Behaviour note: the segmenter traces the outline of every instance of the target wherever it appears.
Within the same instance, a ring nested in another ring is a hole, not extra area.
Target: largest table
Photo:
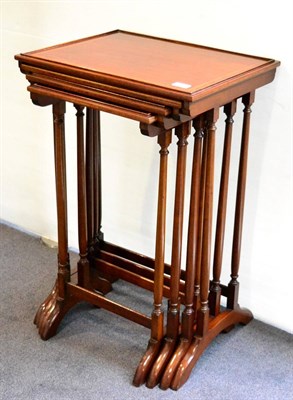
[[[245,192],[251,107],[256,89],[273,81],[279,61],[246,55],[216,49],[117,30],[107,33],[15,56],[22,71],[30,83],[28,89],[34,104],[41,106],[52,105],[53,113],[58,229],[58,270],[56,282],[50,294],[38,309],[35,319],[41,337],[45,340],[53,336],[66,312],[78,302],[86,301],[144,326],[150,329],[150,340],[136,371],[133,383],[138,386],[144,383],[151,388],[159,383],[162,389],[177,389],[185,383],[198,359],[209,344],[221,331],[229,331],[236,323],[247,324],[252,318],[251,312],[238,305],[239,284],[238,280]],[[101,162],[100,111],[139,121],[141,134],[157,138],[160,153],[155,251],[154,259],[107,242],[101,230]],[[77,271],[77,283],[72,279],[68,251],[66,171],[64,117],[66,101],[76,107],[77,133],[78,227],[80,256]],[[244,106],[231,257],[231,278],[226,286],[220,282],[222,266],[228,192],[233,120],[237,105],[241,100]],[[113,289],[112,285],[119,278],[153,292],[153,310],[150,317],[107,298],[106,294]],[[165,263],[168,151],[174,131],[178,139],[171,265]],[[215,228],[213,233],[214,176],[216,124],[221,108],[226,116],[223,152]],[[194,127],[193,151],[190,192],[187,244],[182,244],[187,145],[192,126]],[[181,268],[182,245],[186,245],[186,268]],[[165,319],[162,305],[164,297],[168,299],[168,311]],[[223,308],[222,296],[228,299]],[[86,109],[86,129],[83,123]]]

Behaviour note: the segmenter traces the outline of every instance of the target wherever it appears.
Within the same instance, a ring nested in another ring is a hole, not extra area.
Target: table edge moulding
[[[150,338],[134,376],[133,382],[137,387],[144,383],[150,388],[160,385],[161,389],[178,389],[187,381],[198,359],[207,347],[220,332],[228,332],[237,324],[247,324],[253,317],[251,312],[238,305],[239,284],[238,280],[241,248],[251,111],[256,89],[273,81],[279,62],[272,59],[247,55],[218,49],[119,30],[14,56],[29,83],[28,90],[34,104],[40,106],[52,105],[53,117],[58,239],[58,267],[56,281],[51,292],[38,309],[34,320],[42,339],[46,340],[55,335],[63,316],[78,302],[85,301],[142,325],[150,330]],[[139,121],[141,134],[157,138],[159,149],[159,164],[156,233],[154,240],[155,259],[106,241],[102,229],[101,136],[100,111]],[[71,270],[68,247],[65,126],[64,121],[66,103],[72,103],[76,109],[79,261],[76,274]],[[233,135],[233,118],[241,101],[244,105],[231,253],[230,281],[224,286],[221,280],[228,197],[230,165]],[[150,291],[153,296],[153,309],[149,316],[106,297],[118,278]],[[165,257],[168,170],[168,156],[173,137],[177,136],[177,163],[175,180],[174,209],[171,264],[166,264]],[[219,192],[214,194],[216,139],[216,126],[221,111],[226,115]],[[190,184],[189,213],[187,239],[184,244],[183,225],[186,184]],[[187,182],[187,150],[189,143],[193,143],[193,155],[191,167],[191,183]],[[182,247],[186,245],[186,268],[182,268]],[[214,230],[212,218],[215,205],[217,210]],[[167,311],[164,312],[163,301],[167,301]],[[226,307],[223,307],[222,297],[226,298]]]

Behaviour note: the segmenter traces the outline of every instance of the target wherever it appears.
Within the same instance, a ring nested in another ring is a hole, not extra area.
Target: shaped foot
[[[169,388],[173,379],[178,367],[190,346],[191,341],[183,338],[181,338],[179,343],[172,356],[168,364],[165,369],[164,373],[161,380],[160,387],[161,389],[165,390]]]
[[[163,344],[163,346],[154,363],[150,373],[147,379],[146,385],[148,388],[152,388],[156,386],[158,384],[161,377],[169,360],[173,353],[176,344],[176,340],[167,338],[165,338]]]
[[[63,300],[59,298],[58,287],[57,280],[52,290],[48,296],[45,300],[40,306],[37,312],[35,317],[34,322],[38,329],[40,336],[43,340],[47,340],[51,337],[55,335],[58,327],[66,312],[77,302],[72,299],[68,300],[69,299]]]
[[[141,386],[146,381],[147,377],[147,376],[155,361],[158,355],[161,345],[161,341],[157,341],[150,338],[147,349],[145,353],[141,359],[136,371],[135,374],[133,381],[134,386]]]
[[[252,313],[248,309],[243,309],[239,308],[223,312],[210,321],[207,334],[203,337],[194,337],[187,351],[179,365],[170,386],[174,390],[178,390],[188,379],[198,359],[215,337],[221,332],[236,324],[241,324],[245,325],[250,322],[253,317]]]

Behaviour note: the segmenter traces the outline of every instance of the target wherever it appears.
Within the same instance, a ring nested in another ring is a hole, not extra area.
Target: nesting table
[[[251,312],[238,306],[239,284],[238,280],[244,207],[251,108],[256,89],[271,82],[280,62],[270,59],[246,55],[118,30],[111,32],[15,56],[29,83],[28,89],[33,103],[39,106],[52,105],[53,117],[58,230],[58,268],[56,281],[51,292],[38,309],[35,319],[41,338],[45,340],[53,336],[66,312],[79,302],[85,301],[149,328],[150,338],[134,376],[133,384],[138,386],[144,383],[150,388],[159,384],[162,389],[178,389],[186,382],[200,355],[220,332],[227,332],[236,324],[247,324],[252,318]],[[106,241],[101,228],[102,209],[101,198],[101,160],[100,111],[139,121],[140,133],[157,139],[159,158],[157,214],[154,259]],[[72,103],[76,109],[79,259],[77,269],[77,283],[72,279],[68,249],[66,168],[64,116],[66,103]],[[221,277],[229,184],[229,177],[233,130],[233,117],[241,101],[244,108],[240,151],[231,255],[231,277],[226,285],[222,284]],[[117,278],[151,291],[153,298],[153,308],[148,316],[106,297]],[[171,265],[165,263],[167,184],[175,184],[174,210]],[[216,123],[222,110],[225,116],[224,143],[222,157],[219,193],[214,193]],[[175,183],[167,180],[169,147],[175,135],[177,143],[177,162]],[[183,222],[186,184],[190,186],[187,242],[183,242]],[[186,179],[186,162],[188,139],[193,147],[191,182]],[[181,268],[183,246],[187,246],[185,268]],[[212,222],[214,202],[217,209],[215,230]],[[168,298],[168,311],[164,313],[162,302]],[[222,299],[227,298],[225,308]],[[189,137],[193,128],[193,139]]]

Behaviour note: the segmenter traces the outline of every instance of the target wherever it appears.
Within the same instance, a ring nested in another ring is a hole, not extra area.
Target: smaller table
[[[53,105],[53,115],[58,226],[58,270],[56,282],[50,294],[40,307],[35,318],[40,335],[45,340],[53,336],[66,312],[78,302],[87,301],[142,325],[150,329],[150,341],[135,373],[134,384],[138,386],[145,382],[150,389],[160,382],[161,389],[177,389],[186,382],[197,360],[209,344],[220,332],[229,330],[237,323],[247,324],[253,315],[238,305],[238,279],[244,207],[251,107],[256,89],[273,81],[278,61],[116,30],[112,32],[16,56],[21,70],[30,83],[29,90],[33,103],[40,106]],[[158,204],[154,259],[107,242],[102,234],[100,111],[139,121],[141,134],[158,138],[160,161],[158,180]],[[75,104],[77,121],[78,223],[80,257],[77,272],[77,283],[72,279],[68,250],[67,225],[67,203],[64,118],[66,102]],[[220,282],[225,231],[233,120],[239,100],[244,104],[241,150],[240,150],[231,263],[231,278],[226,286]],[[113,289],[112,284],[118,278],[152,291],[155,304],[150,317],[107,298],[106,294]],[[174,131],[178,139],[171,266],[165,263],[165,242],[168,151]],[[214,197],[214,173],[216,124],[221,108],[226,116],[219,196],[218,200],[213,259],[212,264],[212,221]],[[192,126],[194,127],[193,160],[191,174],[186,269],[181,271],[181,263],[187,144]],[[167,319],[164,315],[162,304],[164,298],[168,299]],[[221,308],[221,296],[227,297],[227,308]],[[84,127],[84,110],[86,110],[86,127]]]

